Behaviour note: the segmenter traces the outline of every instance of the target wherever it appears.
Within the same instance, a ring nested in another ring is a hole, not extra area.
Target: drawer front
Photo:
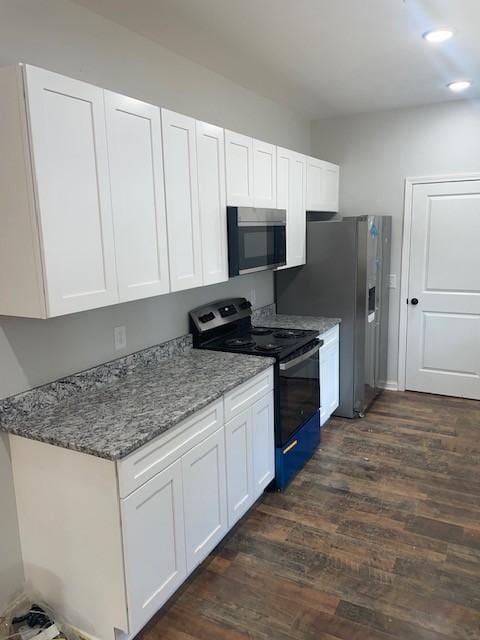
[[[273,367],[272,366],[228,393],[224,397],[224,405],[225,421],[228,421],[249,407],[267,393],[273,389]]]
[[[196,413],[174,428],[128,456],[117,463],[120,497],[124,498],[188,451],[193,447],[204,440],[222,426],[224,422],[223,415],[223,401],[220,399],[206,408]]]
[[[324,342],[322,349],[329,345],[329,344],[339,340],[339,326],[338,324],[332,328],[319,336]]]

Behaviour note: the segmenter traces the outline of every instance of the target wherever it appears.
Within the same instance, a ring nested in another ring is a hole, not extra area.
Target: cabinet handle
[[[283,451],[284,456],[286,454],[291,450],[297,446],[298,442],[298,440],[295,440],[284,450]]]

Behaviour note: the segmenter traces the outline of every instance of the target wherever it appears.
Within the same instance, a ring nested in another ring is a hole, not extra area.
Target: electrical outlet
[[[254,288],[250,290],[250,301],[251,303],[254,308],[256,307],[256,288],[255,290]]]
[[[392,289],[396,289],[397,287],[397,275],[395,274],[389,274],[389,288]]]
[[[114,338],[115,350],[122,350],[126,348],[127,345],[126,326],[114,327]]]

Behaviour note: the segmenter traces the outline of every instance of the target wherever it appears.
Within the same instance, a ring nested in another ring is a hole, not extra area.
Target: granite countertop
[[[183,420],[219,398],[225,393],[274,364],[273,358],[190,349],[182,354],[163,359],[154,365],[142,367],[122,379],[102,387],[89,390],[24,415],[18,413],[13,415],[0,417],[0,429],[9,433],[112,460],[120,459],[172,428]]]
[[[337,318],[331,318],[316,316],[288,315],[283,314],[262,315],[255,319],[255,325],[260,326],[276,328],[316,330],[321,334],[341,323],[341,319]]]

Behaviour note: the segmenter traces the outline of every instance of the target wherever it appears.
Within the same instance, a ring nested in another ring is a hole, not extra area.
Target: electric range
[[[320,404],[319,350],[322,343],[318,338],[318,332],[310,330],[273,328],[253,326],[251,319],[252,311],[250,302],[244,298],[231,298],[214,302],[191,311],[189,315],[194,348],[198,348],[260,356],[267,356],[275,359],[274,372],[274,398],[276,475],[275,488],[283,489],[313,453],[320,440],[319,408]]]

